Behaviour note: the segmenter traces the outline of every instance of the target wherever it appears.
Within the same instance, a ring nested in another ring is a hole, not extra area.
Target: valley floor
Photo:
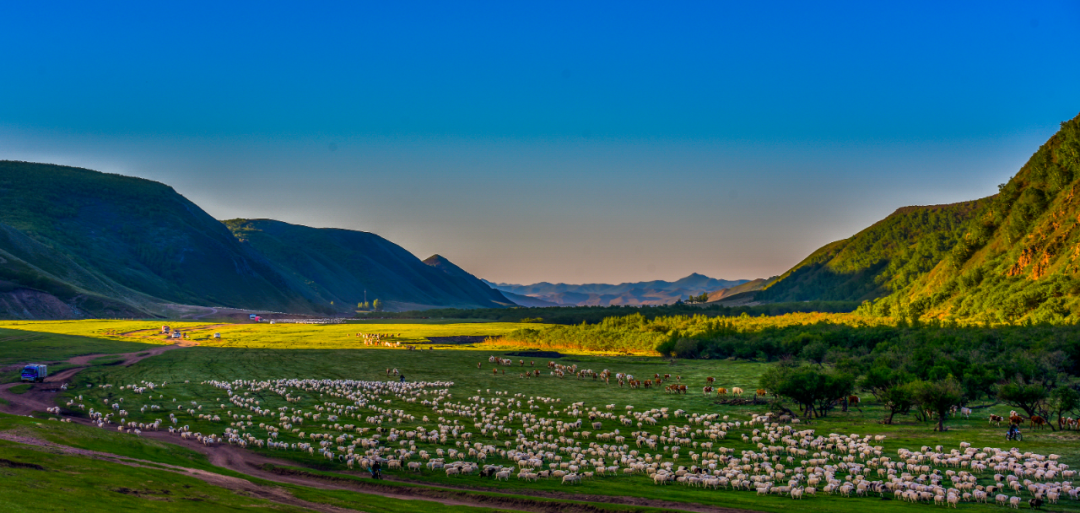
[[[51,361],[51,380],[24,390],[9,382],[0,390],[0,487],[15,511],[59,511],[78,503],[90,510],[139,507],[151,511],[229,511],[236,507],[304,511],[516,510],[521,511],[786,510],[793,505],[790,494],[693,487],[674,481],[664,485],[642,472],[626,473],[630,460],[656,462],[655,469],[713,465],[723,470],[729,457],[747,457],[746,477],[782,472],[768,481],[778,488],[812,467],[829,468],[839,481],[882,480],[880,457],[902,462],[898,450],[947,453],[967,443],[978,450],[1018,447],[1020,454],[1060,455],[1060,465],[1080,463],[1080,434],[1072,431],[1025,431],[1025,441],[1005,444],[1002,429],[985,422],[990,413],[1008,414],[1005,405],[976,404],[971,418],[949,417],[945,433],[932,432],[933,425],[902,416],[895,425],[879,424],[884,412],[871,400],[845,413],[837,409],[809,423],[776,426],[772,440],[767,425],[747,423],[768,411],[767,403],[736,405],[731,400],[701,393],[708,376],[727,389],[742,388],[751,397],[766,363],[627,357],[581,354],[542,358],[480,345],[446,345],[428,351],[366,346],[356,332],[398,334],[414,346],[429,337],[491,335],[516,326],[446,324],[287,326],[275,331],[249,325],[177,324],[194,335],[181,348],[155,333],[161,323],[84,321],[70,323],[0,324],[0,349],[8,342],[19,351],[3,351],[6,382],[17,378],[10,366],[30,361]],[[933,507],[896,499],[891,493],[847,497],[823,494],[824,482],[798,505],[808,511],[890,511]],[[595,474],[568,485],[558,478],[520,479],[522,457],[505,457],[510,450],[545,454],[542,469],[567,470],[571,463],[593,473],[597,459],[619,468],[615,476]],[[640,379],[671,375],[666,384],[687,384],[687,394],[669,394],[661,388],[632,389],[589,377],[553,376],[550,366],[636,375]],[[472,473],[451,475],[428,466],[441,450],[444,461],[515,467],[507,481]],[[383,457],[421,463],[421,472],[385,469],[383,481],[371,480],[359,458],[372,455],[375,439]],[[831,442],[800,453],[783,440],[808,429]],[[174,425],[195,433],[244,441],[247,449],[224,441],[205,443],[168,432]],[[950,477],[973,467],[932,463],[923,463]],[[119,412],[142,428],[139,434],[118,432]],[[1063,495],[1055,510],[1080,511],[1080,503]],[[978,486],[994,485],[993,470],[971,475]],[[961,509],[997,509],[991,494],[990,505],[961,500]],[[91,426],[91,411],[114,415],[101,427]],[[862,442],[865,454],[840,448],[840,440]],[[358,464],[352,469],[342,460],[351,444]],[[1028,500],[1033,494],[1008,489],[1002,493]],[[420,428],[447,438],[419,438]],[[268,441],[290,444],[288,449],[269,447]],[[929,468],[912,470],[913,477],[930,474]],[[485,459],[469,453],[478,443]],[[319,448],[335,453],[331,459],[313,450]],[[210,382],[230,381],[227,390]],[[725,437],[712,439],[722,424]],[[582,426],[559,427],[582,419]],[[312,451],[292,447],[312,443]],[[412,388],[400,386],[401,373]],[[60,414],[43,411],[58,405]],[[156,430],[145,426],[163,420]]]

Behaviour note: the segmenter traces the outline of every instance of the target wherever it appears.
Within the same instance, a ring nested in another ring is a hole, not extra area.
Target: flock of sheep
[[[67,407],[87,409],[87,403],[102,402],[103,410],[88,410],[97,425],[134,433],[163,429],[210,446],[226,443],[242,447],[302,452],[352,468],[366,469],[377,461],[387,469],[418,473],[439,471],[447,476],[477,474],[499,480],[556,479],[568,485],[596,479],[644,477],[657,486],[676,484],[694,488],[741,490],[800,499],[826,494],[848,497],[874,494],[907,501],[956,506],[960,502],[992,502],[1017,507],[1023,499],[1035,505],[1076,497],[1080,489],[1071,486],[1076,473],[1052,455],[961,444],[959,448],[926,447],[887,454],[881,444],[886,437],[816,433],[767,414],[734,419],[726,415],[690,413],[662,407],[639,411],[631,405],[568,403],[556,398],[486,390],[462,398],[452,393],[453,382],[425,382],[283,379],[203,382],[219,391],[222,397],[211,404],[164,399],[167,385],[144,382],[117,387],[110,398],[74,398]],[[189,424],[195,424],[212,434],[193,431]]]

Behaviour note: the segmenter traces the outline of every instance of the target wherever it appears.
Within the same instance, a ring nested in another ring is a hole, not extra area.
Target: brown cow
[[[757,389],[756,391],[756,395],[759,396],[765,396],[767,392],[766,391],[765,389]]]
[[[860,403],[860,399],[859,396],[855,395],[850,395],[848,398],[848,402],[850,406],[856,406]]]
[[[706,383],[707,385],[711,385],[714,383],[715,379],[714,377],[707,377],[706,379]]]
[[[1010,424],[1014,425],[1018,425],[1022,424],[1025,420],[1025,418],[1019,415],[1014,414],[1009,417]]]
[[[647,388],[651,387],[652,383],[652,381],[650,380],[645,380],[644,383],[643,382],[645,388]]]
[[[687,386],[685,385],[675,385],[678,387],[678,391],[684,394],[688,393],[687,392]]]
[[[1036,415],[1030,418],[1030,423],[1033,428],[1037,427],[1041,429],[1047,425],[1045,419],[1040,416]]]
[[[717,388],[716,387],[716,392],[717,396],[726,396],[728,392],[726,388],[721,387]]]
[[[670,374],[664,374],[663,377],[666,380],[670,379]]]
[[[989,423],[996,424],[994,425],[1000,427],[1000,423],[1004,421],[1004,417],[997,415],[991,414],[989,417]]]
[[[703,386],[703,394],[707,396],[713,392],[713,387],[709,386],[705,386],[704,388]]]

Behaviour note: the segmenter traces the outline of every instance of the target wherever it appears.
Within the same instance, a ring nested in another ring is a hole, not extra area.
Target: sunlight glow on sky
[[[1016,3],[782,4],[695,2],[296,3],[108,4],[9,2],[0,10],[0,159],[52,162],[149,178],[167,183],[218,218],[267,217],[305,225],[373,231],[423,258],[438,252],[479,277],[499,282],[610,282],[679,278],[693,272],[729,279],[777,275],[825,243],[852,235],[904,205],[959,202],[993,194],[1063,122],[1079,113],[1080,4],[1074,2]]]

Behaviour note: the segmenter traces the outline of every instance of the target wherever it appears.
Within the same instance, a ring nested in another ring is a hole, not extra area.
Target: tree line
[[[1080,408],[1077,377],[1080,373],[1080,327],[1073,325],[1048,325],[987,327],[943,325],[939,323],[859,326],[822,323],[812,325],[769,328],[757,331],[727,331],[714,336],[678,340],[662,349],[668,354],[700,358],[739,358],[778,361],[761,377],[761,387],[797,405],[804,417],[822,416],[853,393],[869,393],[886,409],[882,423],[891,424],[896,415],[913,415],[920,420],[937,419],[937,428],[942,430],[950,408],[967,406],[978,401],[997,401],[1024,412],[1028,418],[1041,417],[1055,430],[1062,417]]]
[[[548,324],[577,325],[583,323],[598,324],[610,317],[619,317],[638,313],[646,319],[682,315],[702,315],[707,317],[778,316],[793,313],[820,312],[827,313],[841,313],[852,312],[861,305],[855,301],[810,301],[806,302],[776,303],[764,305],[731,307],[714,304],[701,306],[682,303],[667,305],[645,306],[591,306],[473,309],[457,309],[451,308],[401,312],[385,312],[385,318],[410,319],[478,319],[501,322],[542,322]]]

